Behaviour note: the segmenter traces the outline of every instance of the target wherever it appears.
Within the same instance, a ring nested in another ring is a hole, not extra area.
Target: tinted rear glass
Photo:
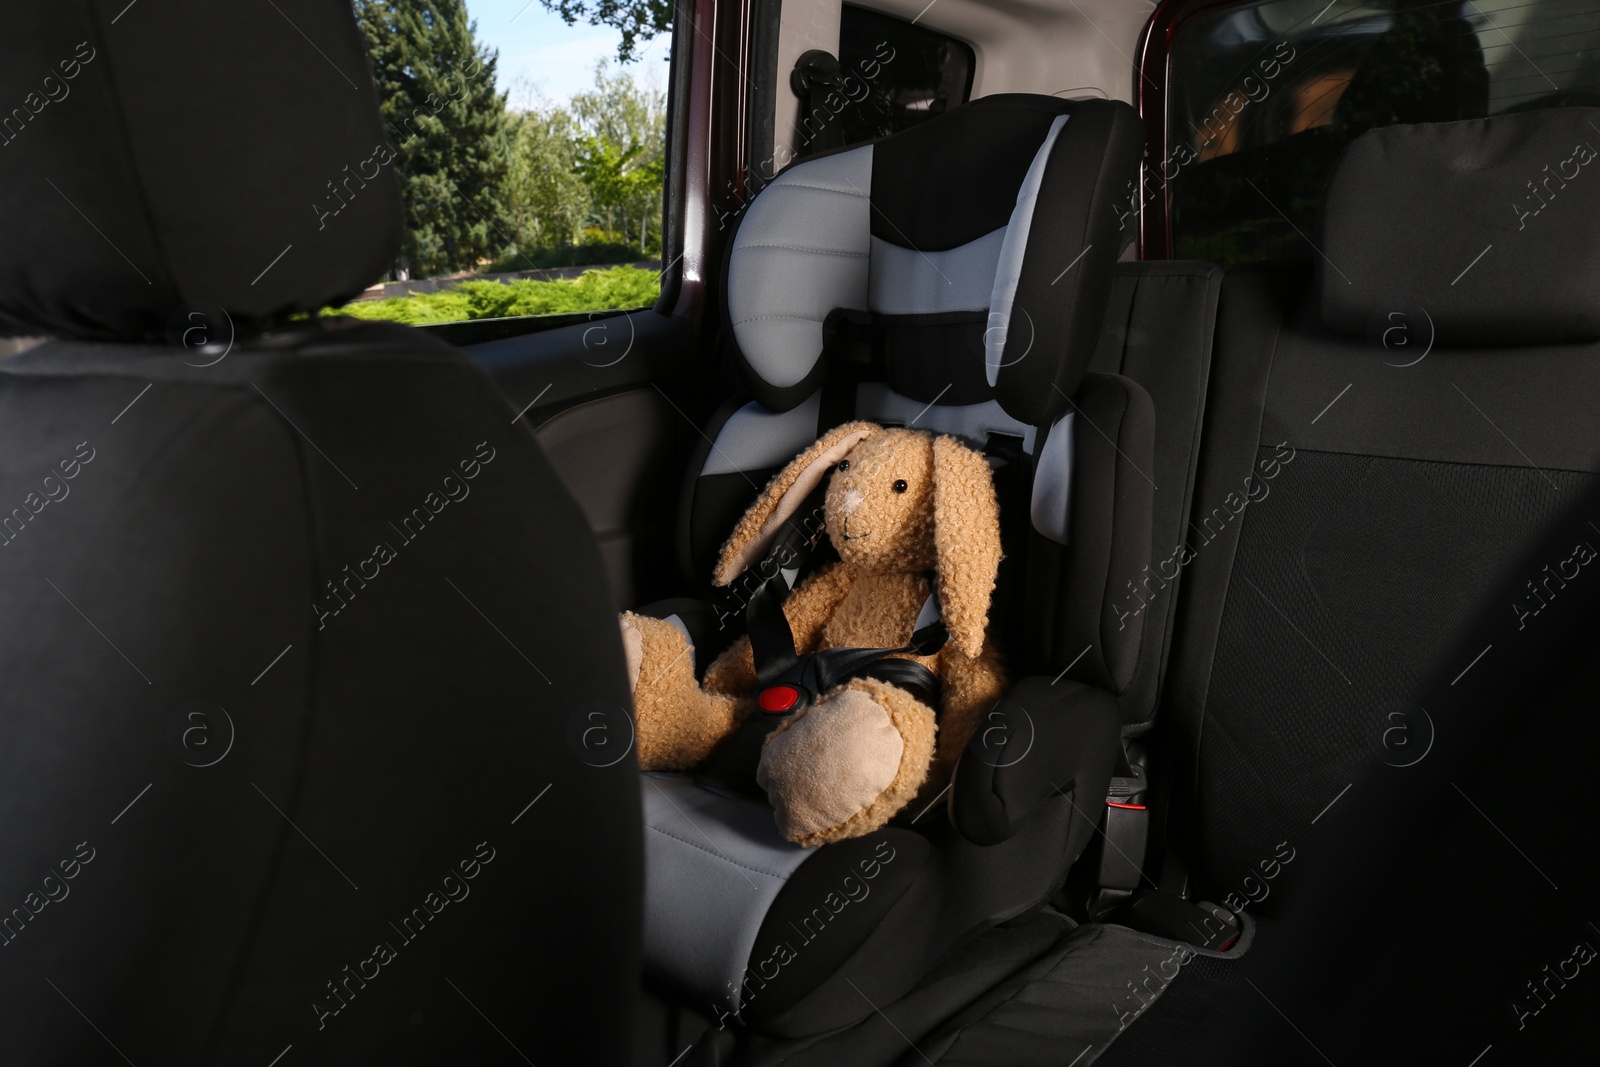
[[[1449,121],[1552,106],[1600,104],[1600,7],[1591,0],[1473,0],[1359,3],[1342,0],[1271,0],[1196,17],[1182,28],[1172,52],[1169,157],[1153,180],[1170,191],[1174,255],[1231,265],[1267,259],[1312,255],[1318,209],[1329,172],[1343,146],[1367,129],[1398,123]]]

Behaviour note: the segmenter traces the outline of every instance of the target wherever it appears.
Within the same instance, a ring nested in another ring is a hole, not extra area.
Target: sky
[[[604,57],[614,61],[620,34],[612,28],[581,23],[570,27],[538,0],[467,0],[468,13],[477,23],[478,40],[499,52],[498,88],[509,91],[512,107],[527,106],[529,89],[553,102],[565,103],[574,93],[592,87],[595,64]],[[661,35],[640,47],[641,58],[628,68],[636,77],[665,87],[669,35]]]

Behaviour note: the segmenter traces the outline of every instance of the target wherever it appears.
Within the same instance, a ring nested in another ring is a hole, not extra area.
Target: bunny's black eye
[[[892,486],[893,490],[898,493],[903,493],[907,491],[908,487],[907,482],[903,479],[899,479],[894,482]]]
[[[841,472],[848,471],[850,467],[850,462],[847,460],[841,460],[837,465],[836,469]]]

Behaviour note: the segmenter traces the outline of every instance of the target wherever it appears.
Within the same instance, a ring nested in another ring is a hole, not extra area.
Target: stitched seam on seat
[[[756,316],[746,319],[736,321],[732,325],[736,326],[751,322],[767,319],[773,319],[819,323],[823,321],[812,317],[774,314]]]
[[[869,258],[869,253],[860,253],[840,251],[834,251],[810,247],[771,243],[752,243],[739,245],[737,250],[743,250],[753,248],[775,248],[800,252],[858,258]]]
[[[812,184],[792,180],[781,182],[775,188],[803,188],[829,192],[841,195],[870,199],[870,197],[856,189],[849,190]]]
[[[651,825],[646,828],[713,856],[731,865],[786,882],[788,875],[767,871],[740,863],[720,853],[662,829],[656,826]]]

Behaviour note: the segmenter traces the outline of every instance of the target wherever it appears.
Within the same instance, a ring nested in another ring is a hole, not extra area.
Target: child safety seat
[[[689,572],[704,581],[739,516],[772,474],[828,428],[856,418],[950,434],[989,454],[1000,496],[1006,561],[992,611],[1013,686],[973,736],[947,795],[871,834],[807,850],[780,838],[768,805],[698,774],[645,774],[647,965],[656,978],[715,1018],[777,1036],[802,1036],[853,1023],[906,993],[953,945],[1046,903],[1095,832],[1121,751],[1117,695],[1132,677],[1142,631],[1119,623],[1115,596],[1150,560],[1152,487],[1137,472],[1150,466],[1154,418],[1148,394],[1128,378],[1085,373],[1102,325],[1113,265],[1122,247],[1116,205],[1137,170],[1143,140],[1136,112],[1123,103],[1007,94],[980,99],[885,140],[812,156],[778,175],[750,204],[731,239],[723,276],[727,334],[748,392],[715,415],[686,487],[681,555]],[[678,622],[690,635],[700,670],[743,629],[748,596],[715,601],[679,599],[641,609]],[[778,600],[799,579],[790,573],[764,591]]]

